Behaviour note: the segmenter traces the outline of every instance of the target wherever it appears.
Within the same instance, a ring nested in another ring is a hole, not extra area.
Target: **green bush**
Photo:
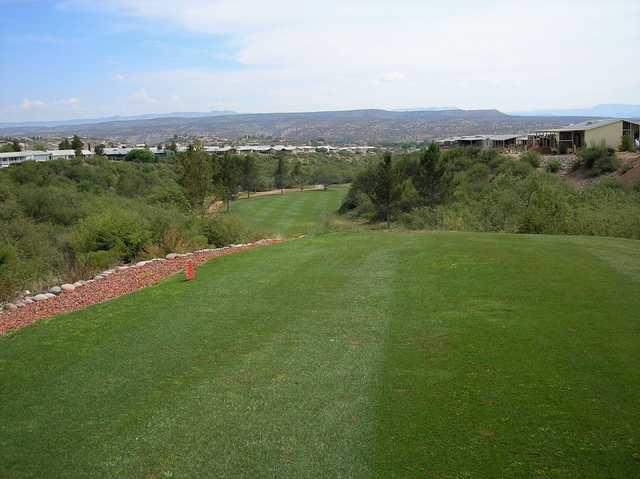
[[[150,231],[137,216],[126,210],[108,210],[95,215],[88,217],[79,224],[75,238],[76,250],[82,252],[105,251],[120,251],[120,259],[124,261],[132,261],[148,241],[150,236]]]
[[[122,251],[117,248],[109,250],[90,251],[85,253],[79,253],[75,258],[75,262],[67,270],[69,280],[74,281],[79,279],[86,278],[111,267],[120,262],[123,255]]]
[[[630,152],[634,152],[635,148],[634,147],[634,141],[632,137],[628,135],[623,135],[621,139],[621,143],[619,147],[620,151]]]
[[[592,146],[581,149],[578,153],[579,164],[581,168],[586,169],[587,175],[593,177],[617,170],[620,164],[620,163],[613,150],[609,148],[603,143],[598,146]]]
[[[531,165],[532,167],[537,168],[540,166],[540,162],[541,162],[540,156],[537,152],[533,151],[528,151],[520,156],[520,160],[521,160]]]
[[[222,214],[218,214],[213,217],[202,219],[199,228],[200,232],[206,239],[209,244],[216,247],[220,247],[238,243],[246,242],[256,238],[256,233],[252,231],[238,218],[232,215]]]
[[[561,163],[558,159],[554,159],[550,161],[549,161],[546,166],[546,171],[552,173],[556,173],[560,171],[561,167]]]
[[[125,161],[129,161],[141,163],[153,163],[157,160],[155,156],[149,149],[143,148],[139,149],[134,149],[128,152],[124,159]]]
[[[208,238],[204,235],[196,235],[190,238],[188,244],[190,250],[196,250],[203,249],[207,247],[209,243]]]
[[[620,166],[619,171],[620,174],[623,175],[629,171],[633,169],[633,165],[629,163],[625,163]]]

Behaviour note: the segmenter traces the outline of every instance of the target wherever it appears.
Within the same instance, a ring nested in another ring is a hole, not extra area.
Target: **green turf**
[[[220,258],[200,268],[196,282],[186,283],[179,276],[118,300],[33,325],[0,340],[0,478],[40,477],[245,477],[628,478],[640,476],[640,242],[626,240],[481,234],[364,232],[325,234]]]
[[[288,237],[314,232],[324,227],[324,223],[337,211],[348,189],[348,185],[333,185],[327,190],[312,190],[300,192],[289,192],[284,195],[272,195],[247,199],[243,198],[232,203],[232,213],[239,216],[258,230],[272,235],[276,234]]]

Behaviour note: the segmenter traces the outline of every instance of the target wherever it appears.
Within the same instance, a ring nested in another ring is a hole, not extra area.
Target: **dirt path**
[[[13,311],[0,311],[0,336],[8,331],[18,329],[28,325],[40,319],[84,308],[94,304],[113,299],[158,282],[168,276],[183,270],[190,259],[195,267],[211,259],[249,249],[281,242],[279,239],[266,239],[247,244],[221,248],[204,250],[179,256],[171,259],[156,259],[114,269],[95,277],[72,291],[62,293],[52,298],[27,304]]]

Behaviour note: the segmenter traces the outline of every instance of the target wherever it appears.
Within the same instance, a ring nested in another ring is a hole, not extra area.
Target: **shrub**
[[[76,250],[81,252],[104,251],[120,251],[120,259],[127,261],[133,260],[147,242],[150,236],[150,231],[141,223],[140,218],[125,210],[108,210],[93,216],[90,216],[79,225],[75,238]]]
[[[208,238],[204,235],[196,235],[191,238],[188,240],[189,249],[194,250],[202,249],[207,247],[209,242],[208,243]]]
[[[550,161],[549,161],[546,166],[546,171],[551,173],[555,173],[559,172],[561,168],[561,164],[559,160],[558,159],[554,159]]]
[[[593,177],[602,175],[602,174],[614,171],[619,167],[619,161],[616,156],[614,151],[603,143],[598,146],[590,146],[579,151],[578,156],[580,162],[580,166],[586,170],[588,175]]]
[[[48,186],[44,187],[30,186],[26,186],[18,190],[18,203],[25,215],[39,221],[48,221],[63,225],[70,225],[78,221],[83,215],[82,206],[80,197],[73,189]]]
[[[533,151],[528,151],[520,156],[520,160],[521,160],[531,165],[532,167],[537,168],[540,166],[540,156],[537,152]]]
[[[90,251],[85,253],[80,253],[74,258],[75,260],[68,268],[67,273],[70,280],[76,280],[89,277],[96,273],[112,267],[120,261],[123,255],[122,251],[118,248],[114,248],[109,250]]]
[[[633,169],[633,165],[629,163],[623,163],[619,169],[619,173],[622,175]]]
[[[223,214],[219,214],[213,217],[203,219],[199,228],[201,233],[207,240],[208,244],[218,247],[226,246],[230,244],[245,242],[255,238],[256,234],[249,229],[240,219],[232,215]]]
[[[149,149],[144,148],[142,149],[134,149],[128,152],[124,159],[125,161],[129,161],[143,163],[152,163],[156,161],[156,157]]]
[[[634,142],[631,136],[627,135],[623,135],[621,139],[621,143],[619,147],[620,151],[633,152],[635,148],[634,147]]]

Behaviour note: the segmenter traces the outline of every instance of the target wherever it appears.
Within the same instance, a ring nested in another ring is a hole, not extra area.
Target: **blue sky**
[[[597,0],[517,2],[502,0],[479,1],[459,0],[455,12],[446,1],[395,0],[256,1],[252,0],[105,0],[97,2],[86,0],[31,1],[0,0],[0,83],[0,122],[222,109],[248,112],[446,106],[511,110],[589,106],[598,103],[640,103],[640,1],[613,0],[605,5]]]

